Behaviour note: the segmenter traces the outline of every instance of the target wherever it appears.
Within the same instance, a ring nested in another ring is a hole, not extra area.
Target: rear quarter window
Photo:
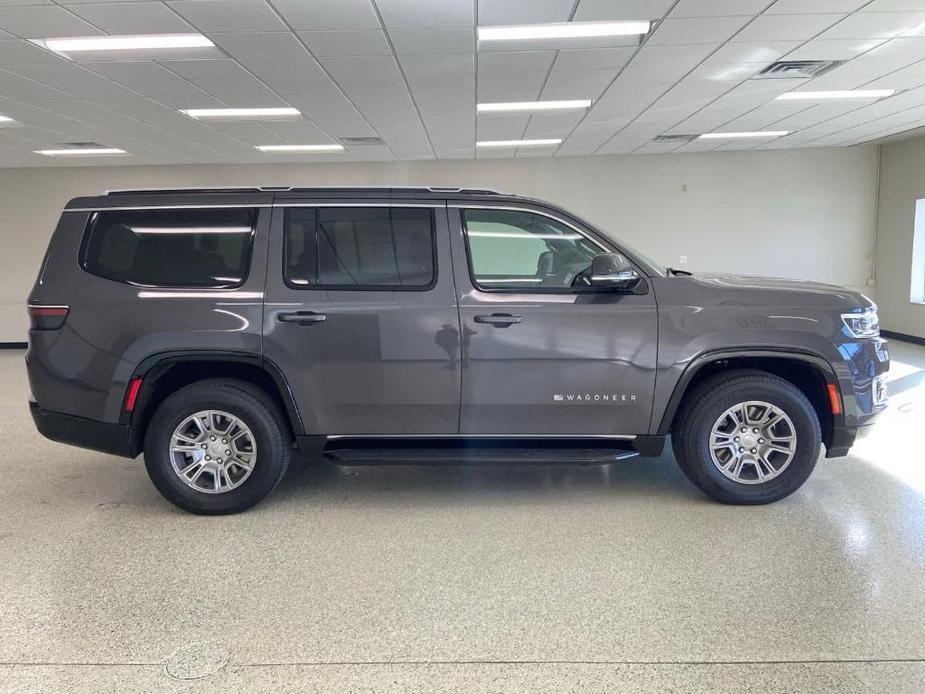
[[[95,212],[90,218],[81,251],[81,265],[89,273],[114,281],[144,286],[223,288],[241,286],[248,274],[257,210],[250,208],[221,209],[132,210]]]

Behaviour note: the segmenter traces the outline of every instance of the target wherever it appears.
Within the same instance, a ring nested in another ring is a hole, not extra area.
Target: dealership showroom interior
[[[0,0],[0,693],[99,692],[595,692],[922,693],[925,678],[925,0]]]

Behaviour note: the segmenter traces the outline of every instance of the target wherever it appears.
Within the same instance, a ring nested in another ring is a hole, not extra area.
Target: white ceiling
[[[422,0],[0,0],[0,114],[17,119],[17,126],[0,127],[0,167],[56,165],[382,160],[591,155],[854,145],[925,125],[925,0]],[[219,48],[206,59],[75,63],[30,44],[24,39],[111,34],[192,32],[205,33]],[[506,44],[477,48],[475,25],[604,20],[660,19],[641,45],[623,38],[590,44],[575,40],[565,48]],[[229,123],[198,122],[176,112],[177,108],[285,106],[296,106],[306,117],[297,121]],[[508,101],[595,98],[590,112],[475,116],[475,101]],[[902,89],[900,93],[876,103],[774,103],[774,96],[790,90],[852,89],[860,87]],[[814,80],[749,80],[770,62],[780,59],[846,59],[843,65]],[[343,136],[380,136],[385,146],[356,146],[343,153],[273,155],[255,151],[255,144],[328,144]],[[701,133],[716,130],[791,130],[790,136],[770,141],[652,143],[655,135]],[[50,159],[31,151],[73,141],[93,141],[131,153],[117,159]],[[559,147],[475,150],[475,139],[564,138]]]

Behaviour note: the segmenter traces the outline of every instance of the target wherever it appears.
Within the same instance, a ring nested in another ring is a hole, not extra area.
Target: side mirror
[[[613,253],[602,253],[595,255],[592,259],[590,283],[592,287],[609,289],[621,291],[633,291],[641,282],[641,276],[630,266],[621,255]]]

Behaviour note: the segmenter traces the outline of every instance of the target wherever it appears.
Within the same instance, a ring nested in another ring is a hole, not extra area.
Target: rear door
[[[264,354],[285,373],[301,413],[307,434],[352,436],[365,435],[455,434],[458,430],[460,383],[459,328],[445,202],[432,200],[278,198],[273,211],[264,317]]]
[[[648,432],[654,386],[657,349],[657,314],[654,293],[644,279],[638,293],[620,293],[588,287],[591,258],[598,253],[619,250],[592,234],[573,219],[544,208],[528,206],[473,205],[452,202],[449,211],[454,251],[463,343],[463,372],[460,431],[466,434],[553,436],[631,436]]]

